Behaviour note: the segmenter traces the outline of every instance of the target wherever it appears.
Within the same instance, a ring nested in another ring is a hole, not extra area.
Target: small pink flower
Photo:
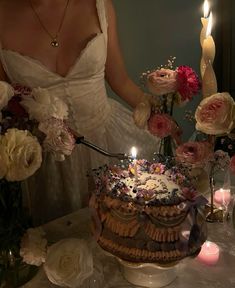
[[[187,66],[179,66],[177,69],[177,73],[178,91],[181,96],[181,100],[182,102],[191,100],[193,95],[195,95],[199,92],[200,88],[200,83],[197,75],[192,68],[191,68]]]
[[[213,154],[213,150],[212,147],[210,143],[203,141],[205,142],[188,142],[181,145],[176,149],[176,159],[180,162],[188,164],[195,166],[200,166],[204,165],[206,161],[210,159],[210,156],[211,158]]]
[[[235,155],[233,156],[232,157],[230,163],[230,167],[231,171],[235,174]]]
[[[147,82],[147,86],[150,92],[156,95],[162,95],[170,93],[176,92],[177,88],[176,72],[172,70],[161,68],[163,69],[156,70],[148,75]]]
[[[163,174],[165,170],[165,165],[164,165],[160,163],[153,163],[150,167],[150,173],[159,174]]]
[[[160,138],[164,138],[170,135],[171,135],[173,127],[174,127],[174,122],[171,117],[167,114],[153,114],[150,118],[148,122],[148,129],[151,134]]]

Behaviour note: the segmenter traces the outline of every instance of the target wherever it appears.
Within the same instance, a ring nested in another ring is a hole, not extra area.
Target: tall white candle
[[[208,15],[209,17],[209,4],[207,0],[204,1],[203,9],[204,17],[201,17],[202,29],[200,35],[200,42],[202,49],[203,47],[203,43],[206,37],[206,34],[209,20]],[[201,71],[201,77],[202,79],[205,71],[206,65],[203,57],[201,57],[200,69]]]
[[[212,36],[211,35],[211,31],[213,22],[213,18],[212,13],[210,13],[209,20],[207,28],[206,37],[203,42],[203,46],[202,53],[203,63],[200,64],[204,64],[204,67],[201,67],[202,81],[202,93],[204,98],[216,93],[217,91],[217,82],[215,74],[213,68],[213,63],[215,56],[215,44]]]

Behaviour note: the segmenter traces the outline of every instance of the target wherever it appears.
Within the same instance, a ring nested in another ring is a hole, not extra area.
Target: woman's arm
[[[108,48],[106,66],[106,79],[113,91],[129,104],[130,106],[134,108],[146,97],[144,93],[129,77],[127,73],[121,53],[117,32],[116,17],[113,5],[111,0],[106,0],[107,4],[108,31]]]

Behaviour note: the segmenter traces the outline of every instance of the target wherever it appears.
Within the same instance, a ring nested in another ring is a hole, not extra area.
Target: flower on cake
[[[161,163],[153,163],[150,167],[150,173],[157,174],[163,174],[165,171],[165,165]]]

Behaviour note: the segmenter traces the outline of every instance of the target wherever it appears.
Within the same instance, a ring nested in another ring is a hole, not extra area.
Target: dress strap
[[[107,29],[108,25],[106,11],[106,0],[96,0],[96,3],[97,11],[100,23],[101,29],[105,36],[107,37]]]

